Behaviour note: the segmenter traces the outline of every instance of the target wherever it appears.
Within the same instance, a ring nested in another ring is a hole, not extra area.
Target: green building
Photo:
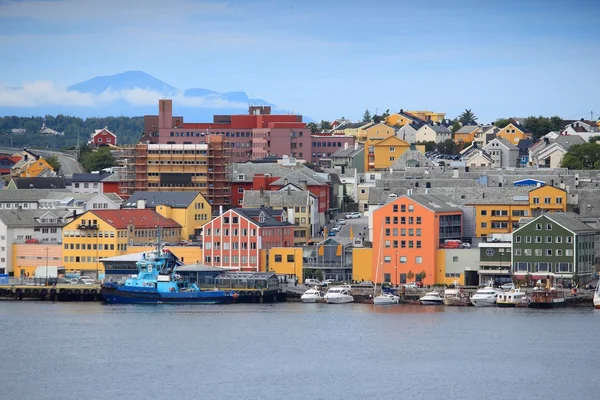
[[[583,282],[589,281],[593,272],[597,231],[577,218],[576,214],[566,213],[545,213],[522,226],[512,233],[512,264],[513,273],[517,279],[524,279],[528,274],[533,280],[544,279],[548,277]]]

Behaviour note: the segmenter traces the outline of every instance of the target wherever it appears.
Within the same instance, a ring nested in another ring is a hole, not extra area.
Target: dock
[[[40,285],[8,284],[0,285],[0,298],[6,299],[23,300],[58,301],[102,301],[101,290],[101,284],[96,284],[89,285],[83,284],[60,284],[48,286]]]

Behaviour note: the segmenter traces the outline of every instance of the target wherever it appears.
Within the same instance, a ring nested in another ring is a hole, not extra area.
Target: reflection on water
[[[292,303],[213,306],[193,305],[106,305],[90,303],[0,302],[0,352],[2,360],[10,360],[10,378],[3,381],[2,398],[49,400],[59,399],[136,400],[172,398],[293,400],[340,399],[455,399],[468,400],[493,399],[598,399],[597,374],[600,364],[596,349],[600,324],[600,312],[591,308],[543,310],[405,305],[377,306],[362,304],[337,305]]]

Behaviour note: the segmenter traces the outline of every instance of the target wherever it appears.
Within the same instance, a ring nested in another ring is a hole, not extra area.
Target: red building
[[[93,145],[97,147],[102,146],[116,146],[117,142],[117,136],[111,132],[105,126],[105,128],[97,130],[92,134],[89,144]]]
[[[207,223],[203,228],[203,249],[204,261],[205,265],[234,269],[244,271],[260,271],[261,251],[275,247],[283,247],[294,246],[294,226],[287,222],[283,222],[286,217],[285,212],[266,208],[248,209],[237,208],[229,210]]]
[[[286,155],[299,158],[310,159],[311,143],[311,131],[302,120],[302,115],[272,115],[270,106],[250,106],[248,115],[215,115],[211,123],[185,123],[182,117],[172,117],[172,100],[159,100],[159,116],[144,116],[144,133],[142,140],[152,143],[171,144],[187,144],[206,143],[206,135],[218,135],[223,137],[230,151],[233,162],[244,162],[252,159],[270,156],[281,156]]]
[[[19,155],[9,156],[4,155],[0,156],[0,175],[9,175],[11,172],[12,167],[22,159],[23,158]]]

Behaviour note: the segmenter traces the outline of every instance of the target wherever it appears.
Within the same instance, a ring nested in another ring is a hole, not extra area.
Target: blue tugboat
[[[233,303],[238,295],[234,291],[212,290],[200,290],[196,284],[185,281],[176,273],[177,266],[182,264],[171,252],[158,246],[156,251],[144,253],[143,259],[137,262],[138,274],[130,276],[123,284],[107,283],[102,286],[101,292],[105,302],[112,304],[221,304]]]

